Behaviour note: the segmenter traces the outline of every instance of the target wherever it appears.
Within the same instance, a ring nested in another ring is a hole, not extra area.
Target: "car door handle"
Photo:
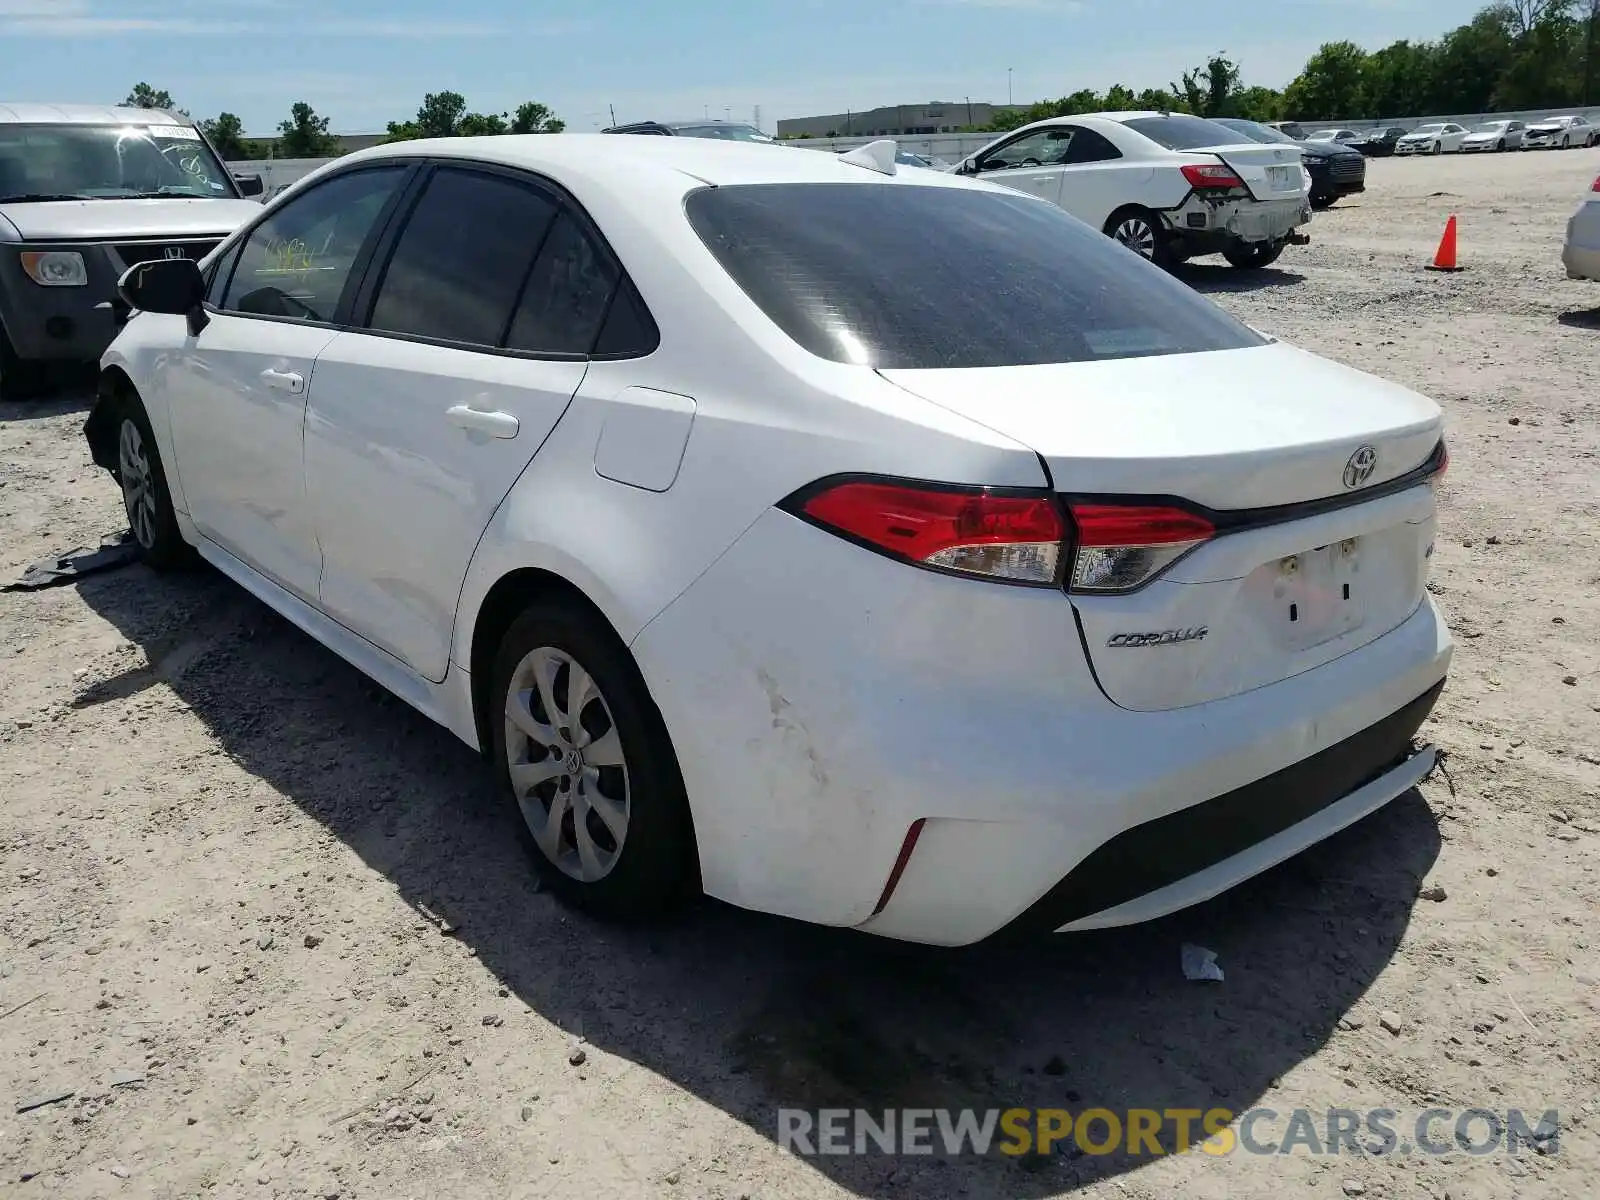
[[[509,439],[517,436],[520,426],[519,420],[514,415],[500,411],[489,411],[474,408],[468,405],[456,405],[447,410],[446,415],[452,423],[463,429],[484,433],[499,439]]]
[[[303,393],[305,386],[304,376],[296,372],[283,372],[269,368],[261,372],[261,378],[267,387],[287,391],[294,394]]]

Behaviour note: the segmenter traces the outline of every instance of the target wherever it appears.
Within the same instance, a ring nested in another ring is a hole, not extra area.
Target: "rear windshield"
[[[888,369],[979,367],[1056,363],[1230,349],[1263,344],[1263,339],[1182,283],[1046,201],[981,188],[922,186],[884,182],[737,185],[698,190],[685,202],[689,222],[719,262],[765,314],[801,346],[824,359]]]
[[[1121,122],[1127,127],[1169,149],[1182,150],[1238,144],[1238,136],[1235,132],[1208,120],[1186,115],[1174,114],[1165,116],[1132,118]]]

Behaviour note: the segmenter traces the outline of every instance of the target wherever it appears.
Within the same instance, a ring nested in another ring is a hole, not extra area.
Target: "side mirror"
[[[977,157],[973,156],[963,160],[957,170],[957,174],[970,175],[976,175],[981,171]]]
[[[263,178],[258,174],[237,174],[232,177],[244,197],[260,197],[265,190]]]
[[[197,261],[185,258],[152,260],[134,265],[120,278],[117,288],[119,296],[131,309],[154,313],[187,316],[191,335],[197,336],[210,321],[203,308],[205,282]]]

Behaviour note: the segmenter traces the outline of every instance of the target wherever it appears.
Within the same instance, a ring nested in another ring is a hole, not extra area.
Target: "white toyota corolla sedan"
[[[488,757],[523,817],[535,867],[568,899],[614,915],[648,914],[695,890],[756,910],[921,942],[964,945],[1004,930],[1073,930],[1138,922],[1215,895],[1371,813],[1424,778],[1436,753],[1413,740],[1444,684],[1452,643],[1425,587],[1445,454],[1439,409],[1427,398],[1265,337],[1055,205],[985,182],[896,167],[889,142],[843,156],[699,139],[564,135],[409,142],[346,155],[290,189],[205,260],[142,263],[121,285],[134,312],[104,360],[99,400],[85,428],[96,461],[117,476],[143,557],[157,568],[197,555]]]

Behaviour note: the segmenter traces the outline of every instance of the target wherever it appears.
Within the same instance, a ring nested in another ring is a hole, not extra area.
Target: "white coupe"
[[[1309,240],[1298,230],[1311,220],[1307,178],[1296,146],[1252,143],[1233,130],[1190,115],[1149,112],[1125,112],[1055,118],[1031,124],[1000,138],[966,160],[957,169],[1046,199],[1163,267],[1201,255],[1222,254],[1233,266],[1251,270],[1274,262],[1290,242]]]
[[[95,461],[115,475],[142,556],[158,569],[198,556],[487,757],[543,876],[568,900],[619,916],[654,913],[698,890],[752,909],[929,944],[968,944],[1010,927],[1061,930],[1135,923],[1217,894],[1377,810],[1428,774],[1436,752],[1413,741],[1445,680],[1452,643],[1425,587],[1435,534],[1435,484],[1446,464],[1439,407],[1425,397],[1267,338],[1048,203],[979,181],[896,165],[887,141],[842,156],[704,139],[567,135],[411,141],[340,157],[278,200],[206,259],[141,263],[120,284],[133,313],[103,360],[100,394],[85,430]]]

